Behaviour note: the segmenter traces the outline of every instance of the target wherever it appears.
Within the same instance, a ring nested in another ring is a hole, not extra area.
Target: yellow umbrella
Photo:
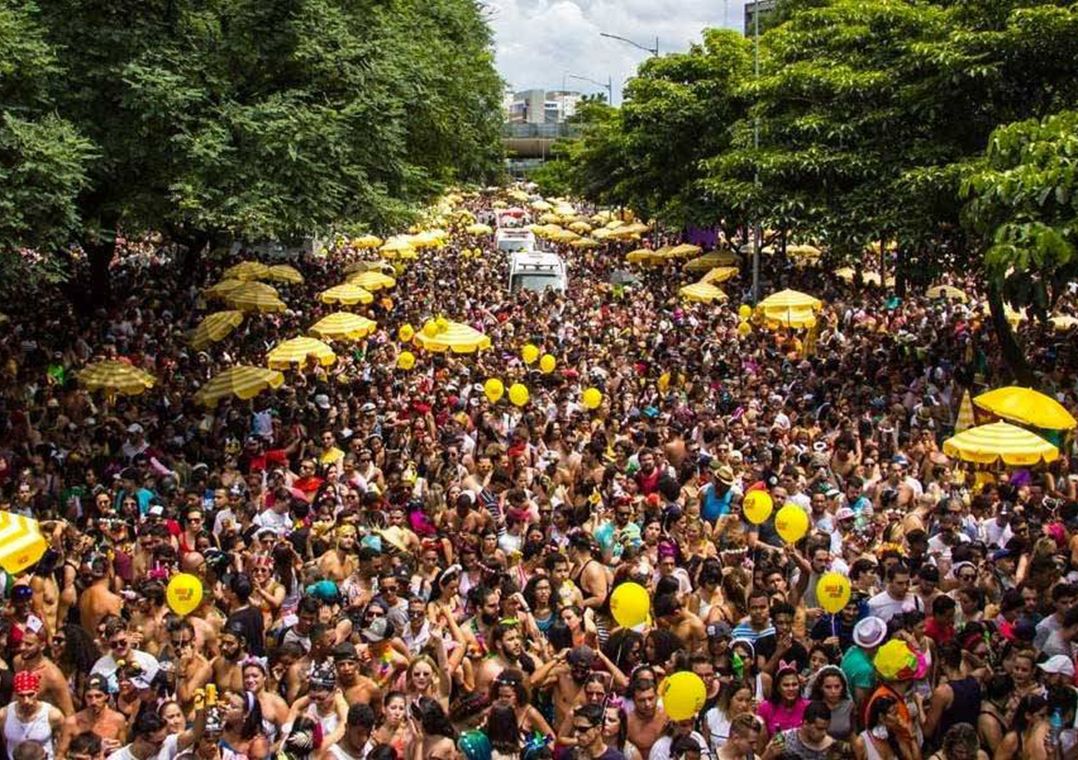
[[[304,282],[304,278],[302,274],[291,265],[280,264],[269,267],[264,279],[291,284],[300,284]]]
[[[36,520],[7,511],[0,511],[0,566],[9,574],[13,575],[21,572],[38,562],[48,548],[48,541],[42,534]]]
[[[385,273],[393,273],[393,265],[385,261],[379,260],[377,261],[356,261],[344,268],[344,272],[350,274],[356,272],[377,271]]]
[[[224,299],[228,293],[245,284],[244,280],[232,278],[227,278],[206,289],[204,293],[207,297],[220,299]]]
[[[1078,326],[1078,318],[1071,316],[1054,316],[1049,319],[1049,321],[1052,325],[1054,330],[1058,332],[1065,332]]]
[[[405,250],[409,250],[413,248],[413,244],[411,236],[401,235],[389,239],[378,248],[383,253],[397,253]]]
[[[680,288],[679,293],[682,298],[689,301],[707,303],[717,300],[727,300],[727,296],[723,291],[711,284],[702,282],[698,282]]]
[[[372,271],[368,271],[352,275],[348,279],[349,283],[373,292],[382,289],[394,287],[396,283],[395,279],[380,272]]]
[[[412,244],[414,248],[436,248],[444,245],[444,231],[438,230],[433,230],[422,232],[416,235],[412,239]]]
[[[466,226],[465,230],[468,234],[475,235],[490,235],[494,232],[489,225],[481,223],[477,223]]]
[[[353,240],[351,245],[355,248],[360,249],[366,249],[377,248],[382,245],[382,239],[374,235],[367,234]]]
[[[1006,422],[997,422],[971,428],[945,441],[942,448],[945,454],[970,462],[985,464],[991,464],[1001,461],[1007,465],[1022,466],[1054,461],[1060,454],[1055,446],[1034,433]]]
[[[207,315],[188,336],[188,342],[191,347],[197,350],[201,350],[213,342],[221,341],[243,322],[243,312],[235,310],[217,312]]]
[[[300,336],[281,342],[270,351],[267,356],[267,364],[272,369],[287,369],[294,365],[303,365],[307,360],[309,356],[314,356],[322,366],[330,366],[337,360],[337,356],[329,346],[323,342],[314,338]]]
[[[450,350],[456,353],[470,353],[480,350],[490,348],[491,342],[489,337],[468,325],[439,318],[427,322],[422,330],[417,332],[414,339],[415,343],[426,350],[440,352]]]
[[[964,391],[959,407],[957,417],[955,421],[954,431],[957,434],[975,426],[976,419],[969,391],[968,389]]]
[[[377,324],[373,321],[362,316],[348,312],[335,312],[320,320],[310,328],[309,332],[320,338],[358,340],[374,332],[377,328]]]
[[[571,242],[570,246],[577,249],[591,249],[598,248],[600,244],[598,241],[590,238],[580,238]]]
[[[941,285],[930,288],[926,292],[926,296],[933,299],[944,298],[957,300],[964,303],[969,300],[968,295],[963,291],[958,288],[948,285]]]
[[[818,299],[801,292],[787,289],[773,294],[759,303],[757,308],[765,311],[795,309],[806,309],[815,311],[822,307],[822,302]]]
[[[663,257],[661,253],[648,249],[641,248],[629,252],[626,256],[627,263],[652,264],[661,261]]]
[[[998,417],[1015,422],[1023,423],[1049,430],[1069,430],[1075,428],[1078,424],[1073,416],[1059,403],[1053,398],[1036,390],[1014,386],[1008,386],[982,393],[973,399],[974,404]]]
[[[670,249],[667,253],[667,257],[678,258],[687,258],[700,254],[702,249],[696,245],[686,243],[682,243]]]
[[[250,399],[267,389],[280,387],[284,382],[284,375],[277,371],[249,365],[240,365],[231,367],[216,375],[194,395],[195,400],[204,406],[213,407],[226,397],[235,396],[243,400]]]
[[[799,258],[818,259],[822,254],[821,250],[816,246],[803,244],[794,244],[786,246],[786,255],[792,258]]]
[[[739,271],[737,267],[716,267],[708,272],[701,278],[701,282],[704,282],[712,284],[724,282],[738,275]]]
[[[257,280],[266,277],[270,268],[266,265],[256,261],[243,261],[227,269],[223,274],[224,278],[229,278],[243,280]]]
[[[367,290],[357,285],[350,283],[346,283],[329,288],[321,293],[318,299],[325,303],[338,303],[346,305],[353,305],[357,303],[369,304],[373,302],[375,296]]]
[[[225,299],[238,309],[245,311],[274,312],[282,312],[287,308],[286,304],[279,298],[276,290],[271,286],[258,282],[251,281],[231,290],[226,294]]]
[[[706,272],[718,266],[728,266],[737,262],[737,258],[735,254],[728,252],[712,252],[692,259],[684,264],[683,269],[690,272]]]
[[[586,234],[592,231],[592,226],[586,222],[582,221],[574,221],[569,225],[569,229],[574,232],[581,234]]]
[[[570,243],[575,240],[577,240],[580,236],[573,232],[568,230],[560,230],[560,231],[552,234],[548,237],[552,240],[559,243]]]
[[[154,376],[129,364],[114,360],[104,360],[87,366],[76,375],[82,384],[91,390],[102,390],[108,393],[117,393],[125,395],[137,395],[154,386],[156,380]]]
[[[847,266],[834,270],[833,274],[848,283],[851,283],[856,273],[853,268]]]
[[[552,204],[544,200],[540,199],[532,202],[531,205],[532,208],[537,211],[548,211],[553,208]]]
[[[861,272],[861,279],[864,284],[873,284],[877,286],[880,286],[882,282],[882,278],[878,272],[866,271]]]
[[[764,311],[763,317],[767,325],[772,328],[781,327],[800,329],[806,329],[814,327],[817,321],[814,310],[806,308],[790,308],[778,310]]]

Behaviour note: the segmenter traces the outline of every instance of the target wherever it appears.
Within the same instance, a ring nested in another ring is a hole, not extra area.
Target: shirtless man
[[[169,612],[165,599],[165,587],[158,581],[148,581],[141,585],[139,590],[141,594],[134,608],[131,620],[132,628],[143,632],[144,649],[155,656],[159,654],[162,645],[166,639],[164,623],[165,617]]]
[[[307,692],[309,676],[319,666],[328,667],[331,653],[336,640],[336,634],[333,626],[320,622],[312,625],[309,637],[311,649],[288,668],[285,679],[287,701],[290,705],[300,696]]]
[[[561,725],[571,713],[591,672],[596,653],[588,647],[583,646],[570,650],[563,650],[545,667],[536,672],[535,679],[542,678],[541,686],[554,685],[553,696],[555,715],[555,725]]]
[[[327,552],[319,559],[318,566],[324,577],[340,583],[353,574],[356,568],[355,550],[356,540],[356,528],[350,525],[344,525],[337,529],[337,544],[335,548]]]
[[[238,627],[227,627],[221,634],[219,640],[220,654],[212,660],[211,665],[214,682],[221,691],[233,691],[242,693],[243,687],[242,663],[247,656],[245,638],[242,630]]]
[[[667,716],[657,705],[657,694],[655,681],[651,678],[639,678],[632,681],[630,685],[630,695],[634,708],[627,721],[628,738],[639,750],[642,757],[646,757],[652,747],[660,737],[668,721]]]
[[[663,594],[654,601],[655,620],[658,626],[673,631],[691,652],[698,651],[706,651],[707,643],[706,627],[703,622],[698,616],[687,610],[674,594]]]
[[[186,715],[193,707],[196,691],[209,683],[214,674],[211,662],[196,648],[194,627],[188,619],[182,619],[170,630],[169,638],[175,664],[176,696]]]
[[[39,676],[38,698],[59,708],[65,717],[73,715],[75,711],[71,693],[61,669],[45,656],[41,633],[27,630],[24,635],[19,647],[19,653],[14,659],[15,671],[30,671]]]
[[[108,615],[119,616],[123,605],[122,598],[110,590],[111,576],[109,561],[103,556],[96,556],[88,562],[92,584],[82,592],[78,602],[81,625],[92,636],[96,636],[99,623]]]
[[[382,699],[382,692],[374,681],[366,676],[361,674],[359,670],[359,657],[355,646],[350,642],[345,641],[335,646],[332,652],[337,678],[337,684],[349,705],[362,704],[380,707]]]
[[[485,693],[493,681],[507,668],[513,668],[526,673],[534,672],[536,666],[529,659],[526,663],[521,660],[525,656],[523,637],[519,625],[500,622],[494,626],[491,632],[491,656],[482,661],[477,673],[474,690],[481,693]]]
[[[64,757],[69,744],[75,736],[90,731],[101,738],[103,748],[108,754],[122,746],[126,738],[127,722],[123,714],[110,708],[108,702],[109,696],[107,679],[101,675],[93,675],[88,680],[84,696],[85,708],[66,718],[56,756]]]
[[[33,594],[33,607],[41,611],[44,621],[49,631],[54,633],[60,629],[62,620],[59,616],[60,608],[60,588],[55,575],[55,561],[58,556],[55,551],[49,550],[35,568],[34,573],[30,580],[30,584]]]

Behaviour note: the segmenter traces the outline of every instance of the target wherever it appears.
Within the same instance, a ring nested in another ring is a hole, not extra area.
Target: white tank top
[[[54,747],[52,731],[49,721],[49,713],[50,705],[46,703],[39,703],[37,711],[29,722],[24,722],[17,716],[17,704],[14,702],[8,705],[3,729],[7,751],[7,760],[12,760],[15,748],[25,742],[32,741],[40,744],[45,749],[47,760],[54,760]]]

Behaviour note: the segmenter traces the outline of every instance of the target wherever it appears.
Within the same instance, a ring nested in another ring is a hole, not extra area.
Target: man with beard
[[[109,760],[172,760],[183,750],[199,742],[204,731],[207,716],[201,696],[196,702],[195,718],[190,729],[178,734],[169,734],[165,721],[153,710],[143,710],[137,716],[132,727],[132,742],[108,756]]]
[[[368,740],[375,723],[375,714],[369,705],[361,703],[353,703],[349,700],[350,706],[347,716],[345,734],[338,743],[328,747],[328,757],[332,760],[360,760],[366,756]]]
[[[44,653],[44,647],[39,633],[27,630],[23,635],[19,648],[19,654],[14,658],[15,671],[33,671],[40,679],[40,688],[38,698],[59,708],[65,716],[72,716],[75,711],[68,685],[62,671]]]
[[[359,670],[359,657],[355,646],[350,642],[345,641],[335,646],[332,651],[332,656],[337,678],[337,683],[344,696],[347,703],[353,706],[357,704],[380,706],[382,698],[381,691],[375,682],[366,676],[361,674]]]
[[[337,529],[337,543],[335,548],[324,553],[319,560],[318,566],[324,578],[340,583],[353,574],[356,568],[355,554],[356,538],[356,528],[350,525],[343,525]]]
[[[84,699],[85,708],[65,719],[63,733],[57,749],[57,757],[65,757],[70,743],[74,737],[86,732],[92,732],[101,738],[103,749],[107,752],[111,752],[119,748],[126,736],[127,722],[123,714],[109,707],[108,680],[98,674],[88,678]]]
[[[131,637],[123,620],[117,618],[109,620],[104,629],[104,637],[110,653],[96,660],[90,674],[102,674],[109,680],[110,691],[115,692],[119,687],[119,662],[136,663],[144,675],[147,683],[152,682],[159,668],[158,660],[148,653],[132,648]]]
[[[335,641],[334,627],[321,623],[317,623],[312,626],[310,633],[310,649],[308,653],[299,659],[288,668],[285,678],[286,688],[286,698],[289,703],[293,702],[298,696],[304,693],[310,673],[320,667],[325,668],[330,667],[330,657]]]
[[[568,651],[561,652],[544,668],[539,670],[532,679],[533,684],[539,679],[543,687],[554,684],[553,696],[555,712],[555,725],[562,725],[570,714],[585,683],[592,670],[592,665],[595,658],[595,652],[587,646],[580,646]]]
[[[174,670],[175,693],[182,709],[187,713],[193,704],[197,690],[209,683],[213,675],[211,663],[197,648],[194,628],[189,619],[181,619],[169,627],[169,644]]]
[[[469,636],[482,653],[488,653],[492,628],[499,621],[500,599],[500,592],[496,589],[492,589],[485,586],[476,586],[470,594],[474,608],[474,616],[466,621],[463,627],[464,635]]]
[[[247,658],[245,634],[242,627],[230,623],[222,632],[219,639],[220,654],[211,661],[211,666],[213,674],[213,681],[221,691],[230,691],[243,692],[242,662]]]
[[[503,670],[510,668],[520,670],[528,674],[534,673],[536,666],[534,661],[524,650],[523,634],[519,624],[515,621],[500,621],[491,630],[491,656],[484,660],[478,670],[475,681],[475,692],[484,693]]]

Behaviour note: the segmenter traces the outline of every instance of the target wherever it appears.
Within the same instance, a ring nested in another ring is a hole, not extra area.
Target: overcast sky
[[[601,31],[629,38],[647,47],[653,47],[658,35],[660,53],[686,50],[691,42],[699,42],[702,28],[713,26],[741,29],[744,0],[485,0],[495,36],[498,70],[515,91],[533,88],[561,89],[564,77],[566,88],[588,93],[603,92],[605,88],[566,77],[573,74],[605,82],[609,76],[613,80],[614,102],[619,104],[621,87],[648,54],[621,42],[600,37]]]

